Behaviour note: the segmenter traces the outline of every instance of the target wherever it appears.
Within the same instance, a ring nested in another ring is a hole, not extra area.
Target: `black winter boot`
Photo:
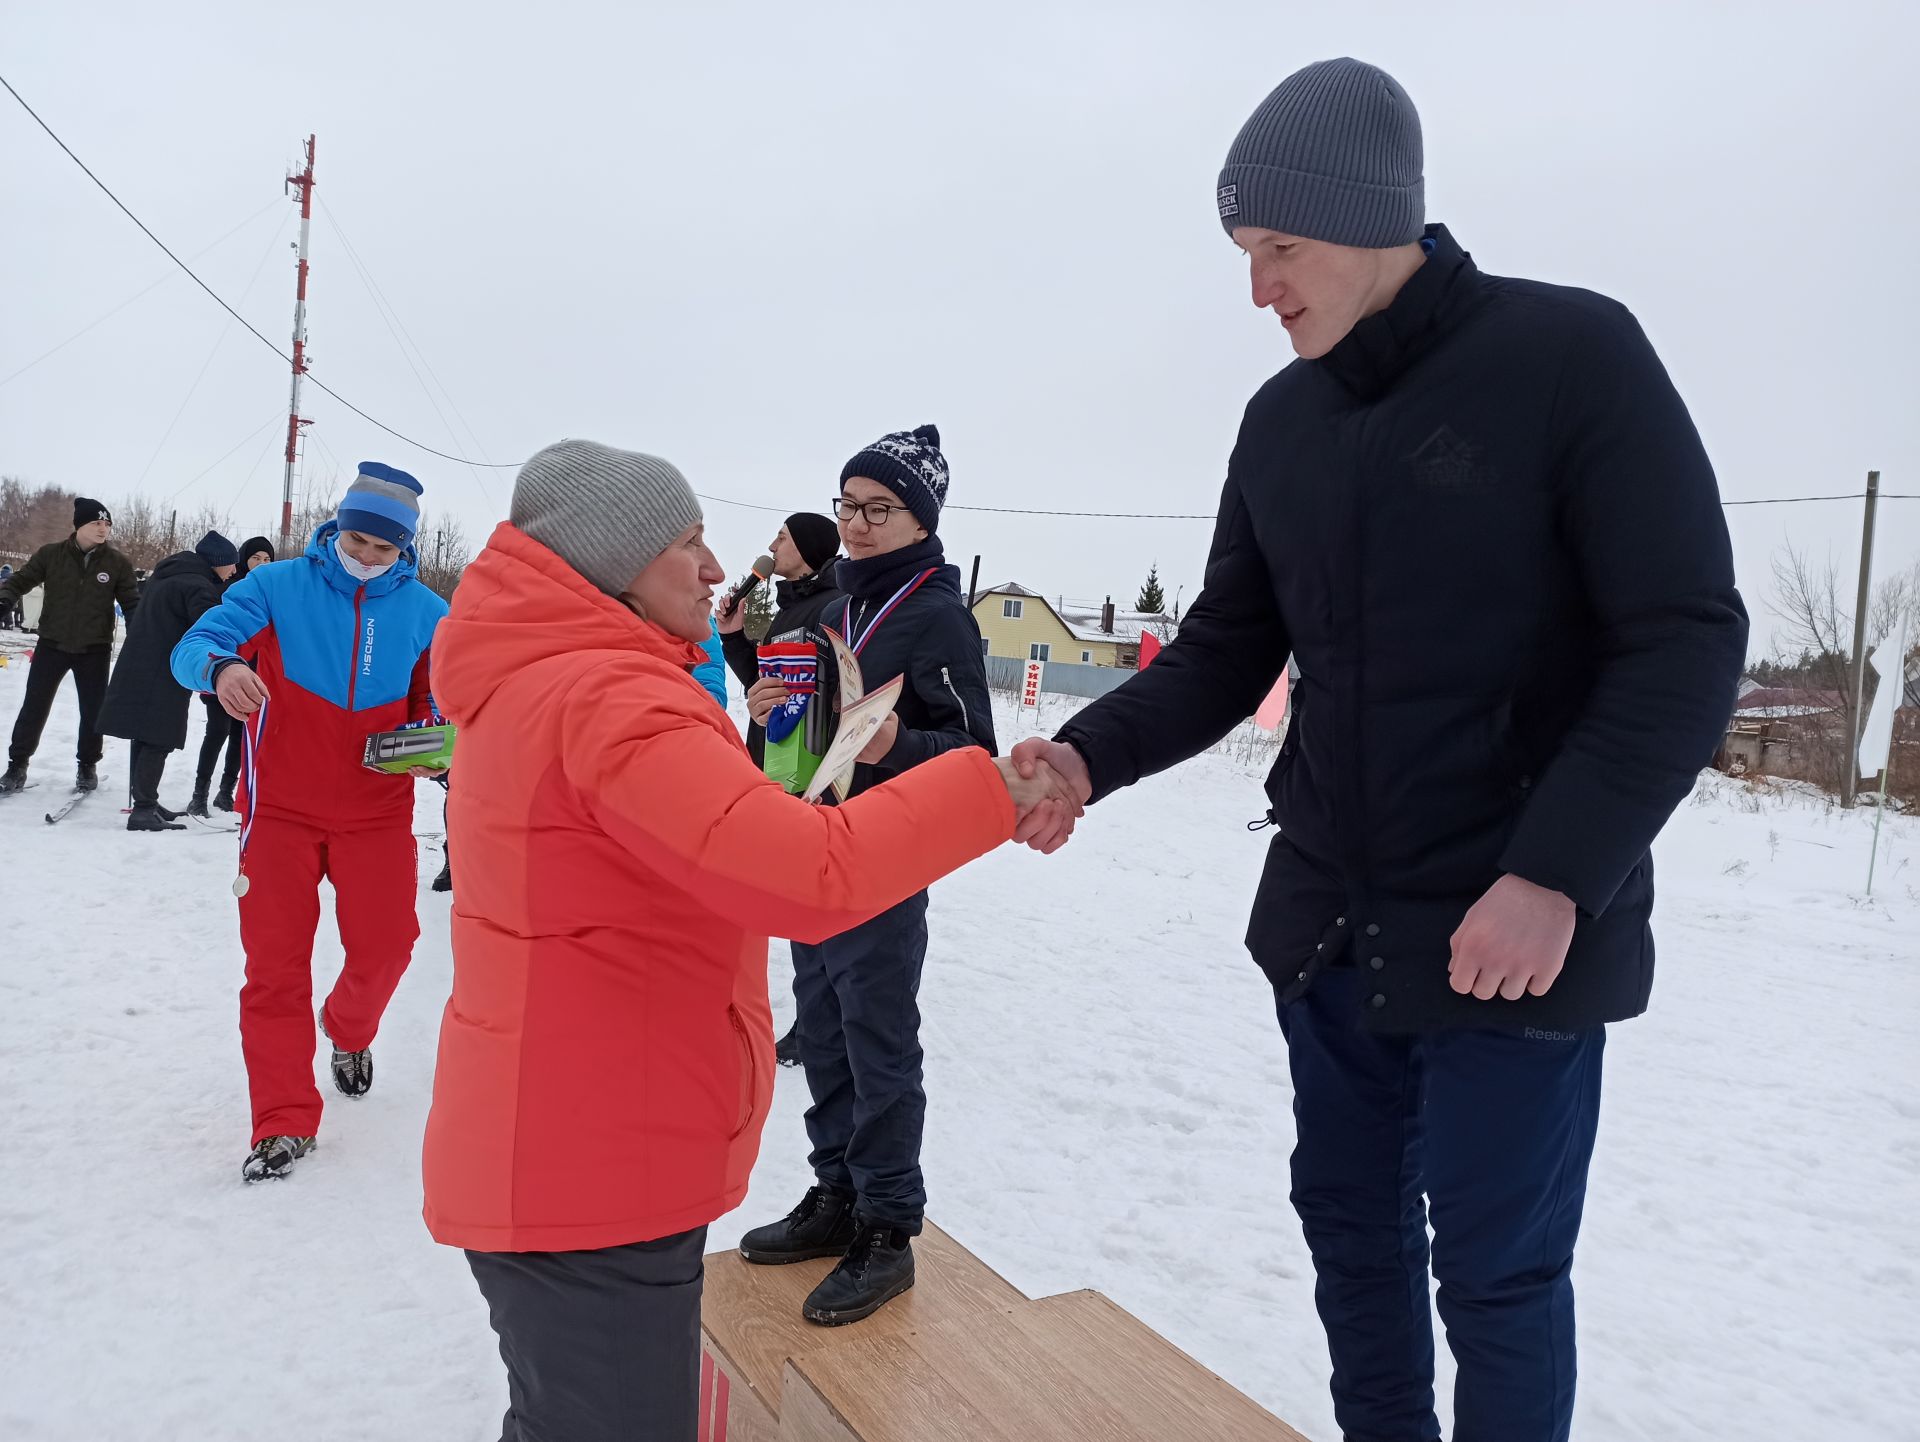
[[[184,823],[171,819],[173,813],[168,813],[156,806],[135,806],[129,814],[126,829],[132,832],[154,832],[180,830],[186,829]]]
[[[787,1033],[776,1042],[775,1054],[777,1063],[782,1066],[792,1067],[800,1065],[801,1060],[797,1020],[789,1029]]]
[[[356,1098],[365,1095],[370,1090],[373,1078],[373,1070],[370,1047],[359,1052],[345,1051],[332,1043],[325,1024],[323,1008],[320,1014],[319,1025],[323,1036],[327,1036],[332,1050],[331,1068],[336,1087],[343,1095]]]
[[[232,812],[236,810],[233,786],[224,784],[215,797],[213,804],[215,808],[227,812]]]
[[[755,1264],[776,1265],[843,1255],[855,1238],[854,1196],[816,1184],[785,1219],[752,1230],[741,1239],[740,1250],[744,1259]]]
[[[0,776],[0,794],[10,794],[24,789],[27,783],[27,764],[23,762],[14,762],[9,764],[4,774]]]
[[[443,863],[443,867],[431,884],[431,889],[435,892],[450,892],[452,888],[452,882],[449,858]]]
[[[317,1143],[316,1137],[269,1136],[256,1144],[243,1165],[243,1179],[250,1183],[285,1177],[291,1172],[296,1161],[314,1148]]]
[[[909,1233],[863,1218],[858,1219],[856,1237],[841,1262],[810,1294],[802,1308],[805,1320],[823,1326],[838,1326],[863,1320],[914,1285],[915,1266]]]
[[[96,762],[81,761],[77,765],[75,790],[86,792],[94,791],[98,784]]]
[[[187,814],[196,818],[205,819],[209,818],[209,782],[202,781],[197,783],[187,809]]]

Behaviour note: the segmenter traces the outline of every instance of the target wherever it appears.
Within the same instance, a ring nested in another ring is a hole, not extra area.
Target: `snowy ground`
[[[440,862],[438,788],[420,787],[423,941],[378,1043],[379,1086],[364,1102],[330,1106],[321,1148],[289,1183],[248,1190],[237,1179],[248,1131],[234,1001],[240,978],[228,836],[126,834],[116,809],[127,778],[124,744],[109,743],[102,791],[56,829],[41,820],[69,781],[75,710],[66,689],[36,761],[37,787],[0,808],[0,1437],[36,1439],[494,1438],[505,1389],[484,1311],[459,1254],[431,1244],[419,1220],[418,1156],[440,1009],[448,990],[447,900],[423,887]],[[1920,1437],[1920,1272],[1910,1234],[1920,1176],[1920,822],[1889,823],[1875,899],[1862,898],[1870,818],[1709,778],[1660,844],[1662,971],[1650,1016],[1614,1030],[1601,1140],[1577,1274],[1583,1315],[1579,1437],[1591,1442],[1798,1437],[1880,1442]],[[1242,745],[1102,805],[1061,856],[1000,853],[938,888],[924,993],[931,1107],[926,1157],[934,1216],[1030,1294],[1101,1289],[1320,1442],[1335,1439],[1306,1255],[1286,1200],[1291,1094],[1269,993],[1238,941],[1264,844],[1243,827],[1263,810],[1255,753]],[[805,1185],[802,1077],[784,1071],[748,1206],[714,1227],[714,1245],[787,1208]],[[0,730],[10,726],[26,677],[18,656],[0,675]],[[175,757],[163,797],[185,800],[192,752]],[[323,919],[316,983],[330,982],[339,949]],[[785,950],[774,947],[775,1006],[786,1021]]]

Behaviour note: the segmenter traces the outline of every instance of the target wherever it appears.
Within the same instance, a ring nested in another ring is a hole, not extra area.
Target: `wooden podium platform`
[[[701,1442],[1203,1442],[1302,1442],[1306,1439],[1097,1292],[1083,1291],[1032,1301],[931,1224],[916,1242],[917,1286],[866,1321],[838,1329],[815,1328],[800,1317],[801,1301],[833,1265],[826,1261],[772,1267],[747,1264],[735,1251],[711,1253],[706,1260]]]

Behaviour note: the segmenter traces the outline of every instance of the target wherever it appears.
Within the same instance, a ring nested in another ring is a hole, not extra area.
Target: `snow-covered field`
[[[242,966],[230,893],[233,840],[200,830],[158,837],[124,832],[125,745],[110,741],[102,791],[56,829],[41,820],[69,783],[76,708],[66,688],[35,763],[36,788],[0,806],[0,1437],[35,1439],[492,1439],[506,1391],[484,1310],[460,1254],[432,1245],[419,1220],[418,1156],[440,1010],[449,987],[448,901],[423,885],[439,864],[439,789],[420,786],[422,942],[378,1042],[378,1087],[355,1105],[332,1097],[320,1148],[288,1183],[248,1189],[238,1179],[249,1131],[235,1016]],[[1920,1437],[1920,1274],[1909,1222],[1920,1206],[1920,821],[1888,822],[1875,898],[1862,897],[1871,816],[1708,777],[1660,844],[1662,967],[1650,1016],[1614,1029],[1602,1133],[1576,1275],[1582,1306],[1581,1439],[1809,1438],[1881,1442]],[[1100,807],[1059,857],[999,853],[938,888],[924,992],[931,1106],[926,1161],[934,1217],[1030,1294],[1098,1287],[1320,1442],[1335,1439],[1307,1257],[1286,1198],[1291,1092],[1269,992],[1239,941],[1265,841],[1243,827],[1263,811],[1255,754],[1246,746],[1206,757]],[[787,1208],[806,1184],[802,1077],[784,1071],[747,1207],[714,1226],[714,1246]],[[0,732],[10,727],[26,679],[18,655],[0,674]],[[192,751],[175,757],[162,798],[185,803]],[[323,919],[316,985],[331,981],[339,947]],[[772,960],[780,1024],[790,1015],[783,946]]]

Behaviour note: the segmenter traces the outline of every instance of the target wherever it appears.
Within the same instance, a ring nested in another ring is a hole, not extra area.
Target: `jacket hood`
[[[305,558],[321,566],[330,584],[350,597],[363,585],[349,574],[341,563],[333,543],[339,531],[338,521],[330,519],[315,531],[305,550]],[[410,545],[403,550],[394,564],[387,572],[365,584],[366,594],[374,596],[385,595],[417,575],[417,551]]]
[[[692,686],[691,667],[708,659],[702,646],[676,638],[593,586],[558,555],[509,523],[500,523],[476,559],[464,571],[449,614],[437,629],[432,654],[433,693],[441,711],[457,724],[468,724],[503,682],[530,665],[554,657],[588,651],[612,651],[649,656],[682,673]]]
[[[149,581],[157,581],[184,575],[200,575],[211,581],[217,580],[213,568],[194,551],[189,550],[173,554],[160,562],[149,575]]]
[[[775,587],[776,603],[782,607],[827,592],[837,591],[839,587],[837,576],[840,558],[836,556],[825,563],[816,571],[796,581],[780,580]]]

